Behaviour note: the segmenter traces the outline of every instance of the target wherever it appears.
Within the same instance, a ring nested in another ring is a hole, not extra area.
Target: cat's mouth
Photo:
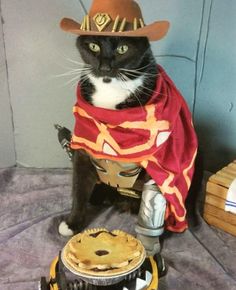
[[[112,80],[110,77],[106,76],[104,77],[103,78],[103,82],[106,83],[110,83]]]

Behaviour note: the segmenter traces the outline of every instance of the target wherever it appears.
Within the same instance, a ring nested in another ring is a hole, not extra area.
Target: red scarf
[[[81,95],[79,85],[77,91],[77,102],[73,109],[75,118],[75,126],[71,144],[72,149],[83,149],[96,158],[116,160],[127,162],[135,162],[140,164],[156,182],[167,201],[166,220],[166,228],[172,231],[181,232],[187,228],[185,202],[190,185],[194,169],[194,162],[197,150],[197,138],[192,123],[191,114],[183,98],[171,80],[160,66],[158,66],[159,72],[154,93],[148,104],[142,107],[129,108],[118,110],[112,110],[95,107],[86,102]]]

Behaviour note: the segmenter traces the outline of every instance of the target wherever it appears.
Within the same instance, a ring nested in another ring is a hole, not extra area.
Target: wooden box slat
[[[228,179],[233,180],[235,177],[236,172],[235,174],[232,170],[231,172],[227,170],[227,167],[225,170],[223,169],[218,172],[220,175],[220,176],[228,178]]]
[[[236,214],[231,213],[224,210],[225,206],[225,201],[230,184],[231,184],[236,177],[236,160],[227,166],[223,168],[210,177],[207,183],[206,188],[206,195],[204,209],[203,217],[208,223],[229,233],[236,236]]]
[[[225,177],[227,176],[223,176],[219,173],[218,175],[218,173],[213,175],[209,178],[210,181],[219,185],[225,186],[225,187],[229,188],[229,187],[233,180],[233,178],[228,177],[230,176]]]
[[[218,185],[209,181],[208,180],[206,188],[206,192],[209,194],[211,194],[223,199],[226,199],[228,188],[222,186],[218,186]]]
[[[212,205],[208,204],[206,204],[207,214],[209,214],[216,217],[225,222],[231,224],[231,225],[236,227],[236,215],[232,213],[224,211],[223,209],[220,209]]]
[[[217,228],[221,229],[230,234],[236,236],[236,226],[231,225],[226,222],[222,221],[221,219],[211,215],[205,213],[204,218],[208,224],[215,226]]]
[[[210,194],[209,194],[206,196],[205,203],[208,204],[212,205],[220,209],[224,210],[225,206],[225,200],[223,199]]]

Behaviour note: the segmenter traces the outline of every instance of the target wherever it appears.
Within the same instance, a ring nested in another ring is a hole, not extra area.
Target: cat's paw
[[[67,237],[75,235],[74,234],[74,232],[69,228],[68,224],[64,221],[62,221],[59,226],[58,229],[59,233],[63,236]]]

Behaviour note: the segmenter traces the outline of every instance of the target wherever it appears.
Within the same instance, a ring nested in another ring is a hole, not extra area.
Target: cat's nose
[[[110,72],[112,69],[109,63],[110,62],[103,62],[105,63],[101,63],[99,68],[101,72],[106,73]]]

